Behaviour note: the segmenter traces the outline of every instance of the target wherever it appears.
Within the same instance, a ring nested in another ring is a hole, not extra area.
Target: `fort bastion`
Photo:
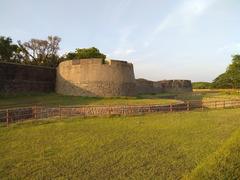
[[[94,58],[90,59],[70,60],[60,63],[57,69],[56,90],[57,93],[68,95],[85,96],[132,96],[136,95],[136,89],[134,72],[132,64],[125,61],[112,60],[103,62],[100,58]]]

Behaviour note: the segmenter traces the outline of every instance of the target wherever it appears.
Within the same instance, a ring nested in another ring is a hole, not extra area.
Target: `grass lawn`
[[[240,136],[240,129],[234,133],[221,147],[214,153],[207,158],[195,168],[192,172],[192,173],[185,177],[185,179],[200,179],[198,180],[207,179],[212,179],[213,177],[216,179],[239,179],[240,177],[240,140],[239,142]]]
[[[194,90],[193,92],[181,93],[165,93],[155,94],[149,95],[151,94],[141,95],[141,97],[148,98],[158,98],[162,99],[167,98],[171,99],[184,100],[201,100],[205,101],[212,100],[229,100],[233,99],[236,100],[236,99],[240,100],[240,92],[237,90],[201,90],[197,89],[199,90]]]
[[[168,93],[152,94],[140,95],[136,97],[115,97],[111,98],[95,97],[66,96],[53,93],[34,93],[11,95],[0,95],[0,108],[6,108],[26,106],[41,105],[55,106],[62,105],[74,105],[72,106],[79,105],[132,105],[155,104],[160,104],[162,105],[178,103],[184,100],[223,100],[236,99],[240,99],[239,91],[215,90],[202,91],[198,90],[193,92],[187,93]]]
[[[8,95],[4,95],[0,96],[0,108],[17,107],[25,106],[38,105],[47,105],[51,106],[66,105],[133,105],[154,104],[161,104],[163,105],[168,104],[172,104],[180,102],[180,101],[173,99],[155,98],[133,97],[120,97],[112,98],[92,97],[70,96],[59,95],[55,93],[41,93],[35,94],[37,93],[31,93],[33,94],[28,94]]]
[[[74,118],[61,120],[45,120],[33,122],[28,122],[20,124],[14,124],[9,127],[0,127],[0,179],[49,179],[53,178],[74,179],[122,179],[126,178],[139,179],[179,179],[183,177],[196,178],[201,177],[199,171],[205,171],[210,167],[214,170],[218,163],[214,157],[219,157],[232,154],[227,152],[239,152],[239,148],[233,144],[228,142],[236,142],[240,125],[240,113],[239,109],[226,109],[224,110],[215,110],[203,112],[185,112],[171,113],[151,114],[143,116],[100,118]],[[233,167],[228,161],[220,165],[229,165]],[[216,166],[206,164],[210,160]],[[234,161],[239,165],[240,161],[239,158]],[[218,174],[214,177],[218,179]]]

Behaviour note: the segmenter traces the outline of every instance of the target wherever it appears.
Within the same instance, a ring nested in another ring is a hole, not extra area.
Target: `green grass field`
[[[61,120],[46,120],[13,124],[8,127],[0,127],[0,179],[50,179],[54,178],[65,179],[178,179],[182,178],[193,179],[202,179],[210,177],[214,179],[225,177],[232,172],[232,177],[236,177],[240,167],[239,150],[240,113],[239,109],[229,109],[227,110],[216,110],[201,112],[191,111],[193,112],[167,113],[151,114],[143,116],[100,118],[74,118]],[[230,170],[228,172],[220,170],[224,169]],[[220,167],[217,173],[213,172]],[[230,160],[234,160],[232,164]]]
[[[217,90],[209,90],[205,89],[201,90],[202,89],[197,89],[192,92],[182,93],[165,93],[155,94],[149,95],[151,94],[141,95],[142,98],[153,98],[166,99],[166,98],[170,99],[185,100],[190,100],[188,101],[195,100],[201,100],[205,101],[212,100],[230,100],[235,99],[233,100],[240,99],[240,91],[238,90],[223,90],[225,89]]]
[[[192,173],[185,177],[185,179],[200,179],[198,180],[207,179],[213,179],[211,178],[220,179],[239,179],[240,177],[240,140],[239,142],[240,136],[240,129],[239,129],[221,146],[218,150],[207,158],[195,168],[192,172]]]
[[[156,98],[147,98],[139,96],[140,97],[118,97],[112,98],[92,97],[70,96],[59,95],[55,93],[35,93],[29,94],[8,95],[4,95],[0,96],[0,108],[19,107],[23,106],[42,105],[54,106],[63,105],[67,106],[68,105],[133,105],[154,104],[163,104],[161,105],[179,103],[180,101],[174,99]]]
[[[55,106],[61,105],[63,106],[92,105],[133,105],[156,104],[160,104],[162,105],[178,103],[184,100],[223,100],[236,99],[240,99],[240,94],[238,91],[214,90],[198,90],[193,92],[187,93],[166,93],[154,94],[140,95],[136,97],[115,97],[111,98],[93,97],[85,97],[67,96],[61,95],[54,93],[34,93],[11,95],[0,95],[0,108],[6,108],[26,106],[40,105]]]

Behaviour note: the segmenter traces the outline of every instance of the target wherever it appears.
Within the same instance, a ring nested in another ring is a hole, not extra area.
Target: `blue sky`
[[[240,53],[240,0],[85,0],[0,0],[0,35],[9,36],[15,41],[19,40],[26,41],[32,38],[45,38],[49,35],[57,35],[62,38],[61,47],[61,53],[68,51],[72,51],[76,48],[90,47],[94,46],[98,48],[110,58],[117,59],[126,60],[134,63],[135,74],[137,78],[145,78],[153,80],[172,79],[190,79],[193,81],[211,81],[218,75],[223,72],[231,61],[231,55]]]

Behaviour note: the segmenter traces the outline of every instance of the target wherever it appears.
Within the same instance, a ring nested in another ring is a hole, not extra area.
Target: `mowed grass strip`
[[[118,179],[130,178],[141,179],[148,179],[152,178],[165,179],[178,179],[188,174],[207,158],[211,154],[215,152],[240,126],[240,113],[239,109],[231,109],[226,110],[218,110],[202,112],[189,112],[171,113],[153,114],[142,116],[105,118],[76,118],[61,120],[45,120],[12,125],[9,127],[0,127],[0,179],[49,179],[53,178],[86,179],[107,179],[111,178]]]
[[[194,179],[198,180],[207,179],[239,179],[240,177],[240,140],[239,142],[240,136],[240,129],[238,129],[216,152],[212,154],[201,163],[192,171],[190,175],[186,176],[185,179]]]

